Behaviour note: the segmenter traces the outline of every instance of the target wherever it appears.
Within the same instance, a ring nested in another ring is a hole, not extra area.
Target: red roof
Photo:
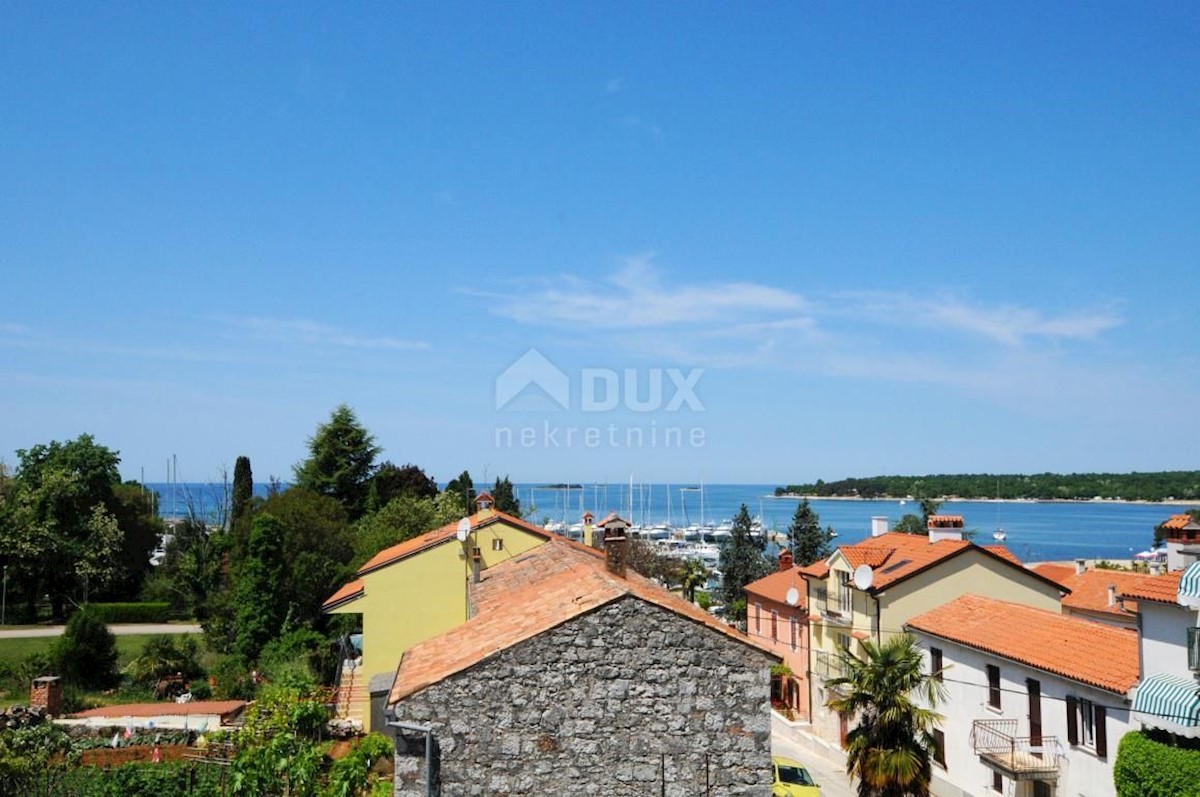
[[[454,521],[424,534],[380,551],[357,571],[360,576],[455,538],[459,521]],[[551,533],[536,525],[494,509],[485,509],[477,512],[469,517],[472,532],[498,522],[503,522],[547,539],[551,537]]]
[[[1187,514],[1177,514],[1169,517],[1162,525],[1163,528],[1169,530],[1181,530],[1192,524],[1200,523],[1194,518]]]
[[[364,594],[364,583],[362,579],[355,579],[340,588],[322,604],[322,609],[327,610],[331,609],[360,597]]]
[[[1036,572],[1057,582],[1072,591],[1062,601],[1063,606],[1074,609],[1109,614],[1125,618],[1133,618],[1137,611],[1136,601],[1130,600],[1120,601],[1110,606],[1108,602],[1108,586],[1116,586],[1118,598],[1130,591],[1135,593],[1145,589],[1155,590],[1155,585],[1144,585],[1147,580],[1165,578],[1146,574],[1098,569],[1089,569],[1079,575],[1074,565],[1047,563],[1031,568]]]
[[[628,526],[628,522],[623,519],[614,512],[610,512],[605,518],[595,525],[601,528],[614,521],[618,521]]]
[[[226,701],[195,701],[183,703],[168,702],[150,703],[116,704],[86,710],[70,715],[77,718],[108,717],[114,718],[131,717],[214,715],[225,717],[240,711],[248,704],[244,701],[234,700]]]
[[[1179,586],[1183,571],[1174,571],[1163,575],[1123,585],[1118,588],[1118,596],[1144,601],[1177,605],[1177,598]]]
[[[402,655],[388,703],[394,703],[450,676],[467,669],[512,646],[613,601],[630,596],[649,602],[777,658],[769,648],[714,618],[710,614],[630,570],[624,578],[608,572],[602,553],[557,536],[546,543],[484,571],[481,581],[471,587],[473,618],[445,633],[414,645]]]
[[[966,595],[907,621],[906,627],[1122,695],[1126,694],[1139,681],[1138,640],[1136,631],[1075,618],[1050,611],[973,595]]]
[[[786,570],[777,570],[762,578],[750,583],[745,586],[745,591],[750,594],[782,604],[787,604],[786,597],[789,590],[795,588],[799,594],[799,601],[795,608],[799,613],[806,613],[806,599],[807,585],[799,569],[794,567]]]
[[[819,561],[803,567],[797,568],[797,572],[803,576],[818,579],[824,579],[828,576],[830,569],[827,561]]]

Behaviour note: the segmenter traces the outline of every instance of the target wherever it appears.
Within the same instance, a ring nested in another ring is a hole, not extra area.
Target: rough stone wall
[[[626,597],[511,648],[486,661],[403,700],[396,707],[397,720],[433,726],[436,793],[448,797],[463,795],[572,795],[700,797],[704,795],[770,795],[770,666],[776,659],[699,624],[632,597]],[[397,738],[396,796],[425,795],[425,743],[422,734],[403,734]]]

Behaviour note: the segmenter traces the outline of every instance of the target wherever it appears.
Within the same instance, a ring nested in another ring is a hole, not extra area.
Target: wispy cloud
[[[1031,339],[1089,340],[1122,324],[1123,320],[1112,307],[1073,310],[1055,315],[1049,315],[1039,309],[1008,304],[989,305],[979,302],[972,302],[950,294],[942,294],[932,297],[917,297],[907,293],[851,292],[839,295],[829,308],[831,312],[850,313],[884,323],[902,323],[906,325],[964,332],[1010,346],[1020,345]]]
[[[526,324],[578,325],[585,324],[593,328],[624,329],[650,328],[724,321],[732,323],[756,313],[798,313],[805,309],[806,301],[797,294],[770,286],[748,282],[693,283],[687,280],[666,283],[653,263],[652,254],[627,258],[616,272],[603,281],[586,280],[576,277],[562,277],[533,291],[512,295],[489,295],[494,301],[493,312]]]
[[[604,91],[609,94],[615,94],[623,91],[624,79],[619,77],[614,77],[605,81],[604,86]]]
[[[298,343],[309,345],[379,350],[422,350],[430,348],[427,342],[383,336],[366,336],[326,324],[304,319],[251,318],[228,320],[231,325],[253,332],[264,338],[281,342]]]

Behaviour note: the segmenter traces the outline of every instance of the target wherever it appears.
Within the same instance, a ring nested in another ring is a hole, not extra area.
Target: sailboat
[[[997,541],[1006,541],[1007,535],[1000,523],[1000,507],[999,484],[999,480],[997,480],[996,502],[997,506],[996,512],[997,522],[997,526],[992,535],[993,539]]]

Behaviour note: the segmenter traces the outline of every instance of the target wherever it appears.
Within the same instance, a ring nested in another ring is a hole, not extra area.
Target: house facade
[[[755,641],[624,567],[623,523],[606,523],[604,553],[558,537],[486,572],[472,590],[472,618],[447,632],[411,647],[402,657],[389,700],[397,740],[395,794],[488,794],[721,795],[762,795],[770,792],[770,667],[780,659]]]
[[[1116,797],[1113,770],[1118,740],[1132,727],[1130,693],[1138,679],[1137,631],[1097,623],[1006,601],[967,595],[911,619],[906,625],[921,646],[929,672],[941,682],[945,699],[935,708],[943,717],[937,733],[940,742],[931,792],[938,797],[997,794],[1013,797]]]
[[[1187,514],[1178,514],[1171,517],[1161,525],[1166,533],[1165,542],[1167,550],[1167,567],[1169,571],[1181,571],[1200,559],[1200,522]]]
[[[332,614],[362,614],[363,641],[361,659],[344,662],[339,680],[338,715],[371,730],[383,730],[383,699],[390,689],[400,655],[413,645],[456,626],[469,619],[468,589],[476,574],[518,556],[550,539],[552,535],[542,528],[494,509],[490,494],[482,493],[477,499],[477,512],[465,519],[465,534],[459,532],[464,521],[447,525],[379,552],[360,568],[356,577],[324,602],[323,611]]]
[[[772,689],[772,703],[787,710],[797,719],[809,720],[809,702],[808,668],[809,656],[807,590],[804,578],[794,564],[791,553],[785,550],[780,553],[778,571],[745,586],[747,601],[747,635],[779,655],[791,674],[775,677]]]
[[[879,642],[899,632],[909,619],[969,593],[1002,599],[1057,612],[1064,587],[1026,568],[1003,546],[979,546],[963,539],[962,518],[955,516],[932,516],[929,537],[887,531],[885,518],[872,519],[872,536],[856,544],[839,547],[827,561],[799,569],[806,579],[810,645],[809,678],[812,729],[824,739],[843,743],[852,718],[837,714],[825,706],[834,695],[827,682],[845,674],[838,655],[842,648],[861,656],[861,642],[867,638]]]

